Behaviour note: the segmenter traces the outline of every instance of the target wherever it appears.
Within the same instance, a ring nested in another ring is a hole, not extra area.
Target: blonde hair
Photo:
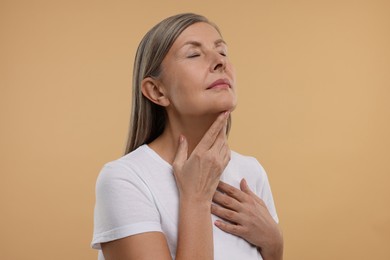
[[[203,16],[191,13],[186,13],[168,17],[156,25],[149,31],[145,34],[138,47],[134,63],[132,87],[133,94],[132,99],[132,109],[127,144],[125,150],[125,154],[129,153],[145,143],[150,143],[160,135],[164,130],[166,122],[166,113],[164,108],[153,103],[142,94],[141,87],[141,81],[147,77],[157,78],[160,75],[162,62],[174,42],[185,29],[194,23],[203,22],[210,24],[220,33],[218,27]],[[229,117],[227,131],[229,131],[231,122]]]

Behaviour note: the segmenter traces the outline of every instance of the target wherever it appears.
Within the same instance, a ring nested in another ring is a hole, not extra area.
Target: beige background
[[[234,114],[234,123],[230,139],[233,149],[257,157],[268,171],[285,237],[285,259],[299,260],[306,259],[390,259],[390,188],[389,148],[390,144],[390,1],[361,1],[227,1],[24,1],[0,0],[0,112],[1,118],[0,141],[0,201],[1,259],[96,259],[96,251],[88,248],[92,235],[95,179],[103,164],[120,156],[124,150],[130,107],[132,62],[137,44],[148,29],[163,18],[181,12],[190,11],[204,14],[219,25],[230,48],[230,56],[236,67],[239,87],[239,105]]]

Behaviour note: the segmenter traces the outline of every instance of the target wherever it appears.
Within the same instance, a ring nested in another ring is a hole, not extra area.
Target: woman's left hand
[[[259,198],[256,194],[251,191],[244,178],[240,184],[240,190],[224,182],[219,182],[218,189],[213,198],[214,206],[212,204],[211,213],[227,221],[215,220],[215,225],[222,230],[226,232],[240,237],[252,244],[258,247],[264,259],[282,259],[283,251],[283,239],[281,231],[275,221],[270,214],[263,200]]]

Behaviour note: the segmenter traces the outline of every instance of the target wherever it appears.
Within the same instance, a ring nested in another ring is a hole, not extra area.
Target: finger
[[[226,122],[224,126],[222,129],[221,129],[217,136],[215,141],[212,145],[209,150],[213,152],[216,152],[217,154],[221,154],[221,151],[222,153],[224,148],[227,144],[226,131]]]
[[[240,183],[240,189],[246,193],[250,195],[252,194],[252,192],[249,187],[245,179],[246,178],[243,178]]]
[[[248,185],[245,179],[246,178],[243,178],[240,183],[240,189],[244,192],[250,196],[255,199],[255,201],[261,204],[262,205],[264,204],[263,200],[258,197],[257,194],[252,191]]]
[[[225,167],[225,169],[228,164],[231,158],[231,153],[230,149],[228,145],[225,145],[223,148],[222,152],[221,153]]]
[[[210,150],[207,152],[212,153],[217,153],[216,155],[218,159],[221,163],[221,168],[219,168],[223,171],[221,171],[221,175],[226,168],[230,161],[231,157],[231,152],[229,147],[226,142],[222,147],[220,151],[218,153],[213,151],[214,150]]]
[[[225,112],[220,114],[205,134],[195,149],[202,151],[206,151],[210,149],[210,148],[214,143],[219,133],[226,123],[229,113],[228,111]]]
[[[233,210],[237,212],[240,211],[241,207],[241,204],[235,199],[218,191],[216,191],[213,197],[213,202],[217,203],[219,205],[224,207],[225,208]]]
[[[181,168],[188,157],[188,144],[186,139],[182,134],[179,138],[179,145],[177,149],[175,157],[173,162],[172,165],[174,169],[181,169]]]
[[[223,231],[234,235],[237,236],[242,237],[245,232],[245,230],[243,226],[239,225],[231,224],[220,220],[216,220],[214,223],[215,225]]]
[[[242,191],[222,181],[220,181],[217,188],[218,188],[218,190],[224,193],[233,198],[234,198],[240,202],[242,202],[246,201],[247,194],[246,194]]]
[[[240,216],[238,212],[221,207],[214,204],[212,204],[211,207],[211,213],[218,217],[235,224],[239,224],[240,222]]]

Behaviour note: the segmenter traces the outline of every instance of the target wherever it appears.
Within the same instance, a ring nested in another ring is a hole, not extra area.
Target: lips
[[[213,83],[209,85],[207,89],[224,88],[231,88],[231,84],[229,80],[227,79],[219,79],[213,82]]]

